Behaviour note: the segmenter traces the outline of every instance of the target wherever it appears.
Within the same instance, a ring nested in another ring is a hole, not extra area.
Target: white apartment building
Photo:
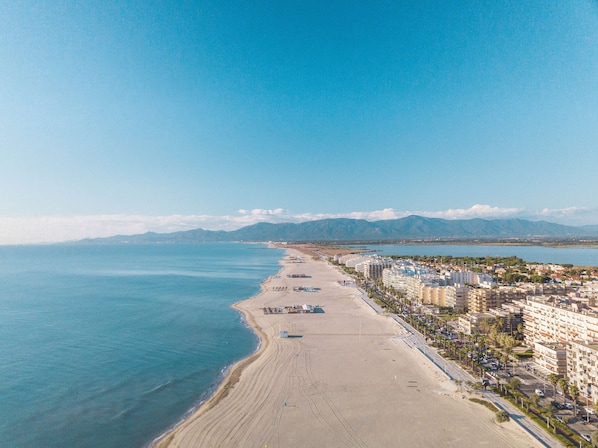
[[[547,374],[554,373],[558,375],[566,375],[567,371],[567,350],[565,344],[552,342],[536,342],[534,345],[534,356],[533,360],[537,366],[543,370]]]
[[[363,264],[363,273],[365,278],[377,279],[381,279],[383,276],[383,270],[392,267],[392,260],[385,258],[376,257],[365,261]]]
[[[598,341],[598,313],[595,312],[579,303],[573,301],[566,297],[558,296],[543,296],[533,297],[529,296],[524,300],[519,302],[523,305],[524,332],[526,343],[531,346],[538,342],[558,342],[565,343],[576,340]]]
[[[567,377],[570,384],[574,384],[578,387],[581,396],[583,396],[595,403],[598,401],[598,342],[569,341],[567,344]]]
[[[344,263],[347,267],[352,268],[356,268],[357,264],[363,263],[369,259],[371,257],[367,256],[357,255],[358,256],[352,255],[354,256],[349,257],[344,260]]]

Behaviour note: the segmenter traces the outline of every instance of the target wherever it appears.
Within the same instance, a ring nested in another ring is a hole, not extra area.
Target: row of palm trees
[[[563,399],[563,403],[566,404],[567,393],[571,396],[573,402],[574,410],[574,414],[577,415],[577,401],[580,395],[580,391],[577,385],[573,384],[569,384],[565,377],[561,377],[554,373],[548,374],[548,380],[553,388],[553,393],[556,397],[556,387],[558,387],[562,393]],[[598,413],[598,403],[593,406]]]

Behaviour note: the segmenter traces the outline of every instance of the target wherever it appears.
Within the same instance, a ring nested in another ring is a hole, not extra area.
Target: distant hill
[[[451,239],[455,240],[492,239],[567,239],[594,238],[598,237],[598,226],[573,227],[542,221],[533,221],[518,219],[484,220],[486,219],[450,220],[423,217],[413,215],[401,219],[377,221],[373,222],[353,219],[328,219],[298,223],[259,223],[231,231],[212,231],[201,229],[162,234],[150,232],[144,234],[82,240],[88,243],[164,243],[238,241],[244,242],[267,241],[286,241],[291,242],[314,241],[337,241],[341,242],[360,241],[387,241]]]

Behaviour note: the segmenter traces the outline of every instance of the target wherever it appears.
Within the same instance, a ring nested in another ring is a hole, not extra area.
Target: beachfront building
[[[351,254],[340,258],[339,262],[343,264],[349,268],[356,268],[357,265],[366,261],[370,258],[367,256],[356,254]]]
[[[452,307],[456,311],[463,311],[467,309],[468,303],[468,292],[470,288],[467,284],[453,284],[445,287],[445,302],[447,307]]]
[[[446,286],[446,279],[435,273],[430,273],[422,274],[412,277],[407,278],[405,282],[407,289],[406,294],[408,299],[415,302],[425,304],[436,304],[431,301],[436,300],[443,294],[438,291],[431,291],[442,286]]]
[[[580,341],[569,341],[566,346],[567,348],[567,364],[566,374],[570,385],[575,384],[578,388],[582,396],[586,397],[587,400],[595,403],[598,399],[598,342]]]
[[[584,304],[562,296],[529,296],[524,300],[520,302],[523,307],[524,334],[527,345],[532,346],[537,342],[556,342],[565,343],[576,340],[593,341],[598,341],[598,314]]]
[[[503,304],[513,302],[513,301],[525,298],[525,293],[520,289],[516,287],[479,287],[475,288],[471,288],[468,292],[468,311],[474,313],[483,313],[488,311],[493,308],[500,308]]]
[[[392,267],[392,260],[387,258],[377,257],[373,257],[363,262],[363,273],[365,278],[376,279],[382,279],[384,269]]]
[[[567,374],[567,348],[565,344],[553,342],[536,342],[534,345],[534,354],[533,361],[536,365],[544,374],[548,374],[552,373],[563,376]]]
[[[416,263],[411,260],[395,260],[390,267],[383,270],[382,280],[384,285],[388,287],[391,287],[403,293],[407,293],[407,285],[406,280],[409,278],[415,277],[419,275],[432,273],[434,271],[423,265]]]
[[[439,285],[435,283],[421,285],[421,303],[426,304],[433,305],[437,307],[446,307],[446,285]]]
[[[454,271],[448,270],[438,273],[434,268],[407,260],[394,261],[392,266],[384,270],[382,278],[385,285],[390,286],[404,293],[409,300],[424,304],[430,304],[441,307],[450,307],[458,311],[466,310],[468,306],[468,293],[473,285],[484,285],[489,289],[493,281],[490,276],[469,271]]]

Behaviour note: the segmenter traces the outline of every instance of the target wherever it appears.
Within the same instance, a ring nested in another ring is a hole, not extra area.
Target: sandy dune
[[[523,447],[540,445],[514,423],[496,424],[490,411],[465,399],[454,388],[451,382],[419,353],[402,342],[402,328],[388,318],[378,315],[360,299],[356,288],[338,285],[343,275],[323,262],[314,261],[293,250],[288,250],[288,255],[304,257],[300,263],[286,257],[281,272],[264,283],[264,292],[236,305],[259,330],[264,341],[258,354],[235,367],[217,394],[184,423],[160,443],[159,447],[401,447]],[[324,312],[311,314],[263,314],[263,306],[274,307],[306,303],[320,305]],[[293,292],[294,285],[322,288],[315,292]],[[288,278],[287,274],[306,274],[310,278]],[[290,338],[279,338],[280,330],[288,330]]]

